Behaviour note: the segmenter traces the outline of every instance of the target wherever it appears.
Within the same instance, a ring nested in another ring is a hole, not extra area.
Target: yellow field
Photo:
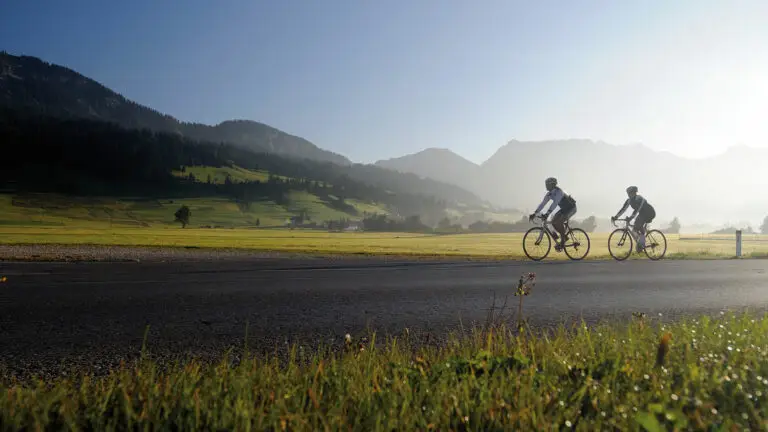
[[[332,254],[373,254],[427,256],[456,256],[498,258],[525,258],[522,248],[522,234],[480,234],[426,235],[422,234],[349,232],[341,233],[280,229],[182,229],[177,227],[115,228],[16,227],[0,227],[0,244],[77,244],[227,248]],[[731,257],[735,255],[735,240],[726,236],[688,236],[668,235],[667,258],[696,257]],[[768,256],[768,236],[745,236],[743,250],[744,256]],[[588,258],[608,258],[607,234],[591,234],[592,245]],[[565,255],[553,251],[547,259],[566,259]]]

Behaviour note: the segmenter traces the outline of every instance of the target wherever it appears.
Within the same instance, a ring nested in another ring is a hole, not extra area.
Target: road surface
[[[138,352],[148,325],[148,345],[154,352],[206,354],[243,342],[247,322],[250,346],[260,350],[299,340],[308,343],[339,341],[345,333],[356,334],[367,326],[380,332],[401,332],[405,327],[436,332],[484,320],[495,295],[499,302],[511,295],[517,279],[522,273],[537,272],[537,284],[532,295],[525,299],[525,313],[535,325],[551,325],[576,319],[629,318],[634,311],[666,316],[749,307],[763,311],[768,305],[768,260],[581,262],[495,262],[424,262],[420,263],[355,260],[334,261],[273,259],[261,261],[146,263],[1,263],[0,272],[9,279],[0,286],[0,364],[29,368],[66,359],[74,364],[99,364]]]

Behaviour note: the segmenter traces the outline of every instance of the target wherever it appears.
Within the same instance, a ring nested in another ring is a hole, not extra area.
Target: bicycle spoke
[[[590,249],[590,241],[588,235],[584,230],[578,228],[570,231],[567,236],[573,241],[569,244],[565,243],[565,252],[567,256],[573,260],[580,260],[586,257]]]
[[[609,254],[615,259],[621,261],[626,260],[632,253],[633,240],[627,229],[615,229],[610,235],[608,241]]]
[[[551,241],[549,237],[542,228],[536,227],[527,231],[523,239],[523,248],[526,255],[531,259],[537,261],[545,258],[549,253],[551,246]]]
[[[653,260],[657,260],[662,258],[666,254],[667,245],[665,236],[660,231],[656,230],[652,230],[647,233],[646,238],[646,243],[645,252],[648,257]]]

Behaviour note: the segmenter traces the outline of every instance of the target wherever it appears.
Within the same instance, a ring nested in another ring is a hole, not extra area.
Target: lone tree
[[[768,234],[768,216],[766,216],[761,227],[760,228],[762,234]]]
[[[183,229],[189,224],[191,213],[190,209],[185,205],[181,206],[175,213],[175,221],[181,223]]]
[[[441,229],[445,230],[450,228],[451,226],[451,222],[449,218],[448,217],[444,217],[444,218],[440,220],[438,224],[438,228]]]
[[[681,227],[679,220],[676,216],[670,224],[666,231],[671,234],[679,234]]]

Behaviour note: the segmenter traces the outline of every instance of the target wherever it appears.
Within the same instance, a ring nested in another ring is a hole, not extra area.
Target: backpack
[[[563,209],[567,210],[571,209],[576,206],[576,200],[569,194],[564,191],[563,190],[564,196],[559,205],[560,208]]]

